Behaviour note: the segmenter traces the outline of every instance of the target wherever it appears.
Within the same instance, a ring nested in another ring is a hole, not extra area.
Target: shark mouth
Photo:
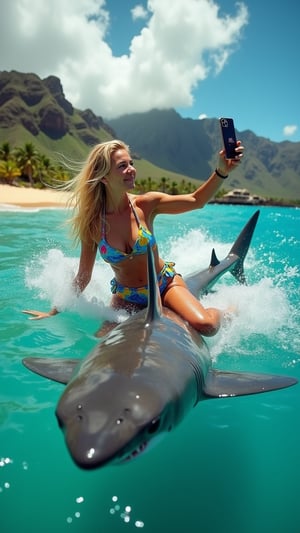
[[[148,443],[149,442],[144,442],[140,444],[139,445],[136,449],[135,449],[128,455],[124,458],[122,462],[127,462],[137,458],[140,455],[147,449]]]

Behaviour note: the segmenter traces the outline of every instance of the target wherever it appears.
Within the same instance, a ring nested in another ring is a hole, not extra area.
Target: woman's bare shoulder
[[[144,204],[148,204],[155,203],[159,202],[162,197],[166,194],[158,191],[148,191],[148,192],[138,195],[131,195],[131,200],[135,200],[134,201],[136,205],[141,206]]]
[[[159,205],[164,194],[158,191],[150,191],[140,195],[134,195],[133,197],[134,205],[139,208],[144,212],[146,218],[153,217],[156,212],[158,204]]]

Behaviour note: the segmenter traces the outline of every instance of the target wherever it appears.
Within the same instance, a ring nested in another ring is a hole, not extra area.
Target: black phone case
[[[224,147],[227,159],[233,159],[237,157],[235,150],[237,143],[233,119],[229,118],[220,118],[220,123],[223,140]]]

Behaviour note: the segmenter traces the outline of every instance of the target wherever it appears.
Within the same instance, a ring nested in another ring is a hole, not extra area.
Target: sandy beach
[[[0,205],[7,205],[18,206],[23,208],[38,207],[58,207],[65,208],[69,195],[67,192],[60,191],[56,191],[49,189],[44,189],[40,190],[32,188],[19,187],[2,184],[0,184]]]

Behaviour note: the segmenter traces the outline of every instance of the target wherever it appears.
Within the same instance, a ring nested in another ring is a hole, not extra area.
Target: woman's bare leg
[[[163,305],[171,309],[176,313],[184,320],[185,320],[200,333],[206,336],[212,336],[216,334],[226,313],[231,313],[232,310],[221,311],[215,308],[206,308],[200,303],[198,299],[191,294],[181,276],[176,275],[165,290],[162,296],[162,301]],[[135,304],[130,304],[122,299],[114,295],[111,304],[114,309],[124,309],[130,314],[134,313],[140,310],[144,306],[139,306]],[[99,330],[95,335],[98,337],[103,337],[118,324],[115,322],[111,322],[107,320],[102,325]]]
[[[216,334],[220,327],[224,313],[216,308],[204,308],[197,298],[191,294],[182,278],[177,275],[168,286],[162,296],[162,304],[171,309],[185,320],[195,329],[205,336],[212,336]]]

